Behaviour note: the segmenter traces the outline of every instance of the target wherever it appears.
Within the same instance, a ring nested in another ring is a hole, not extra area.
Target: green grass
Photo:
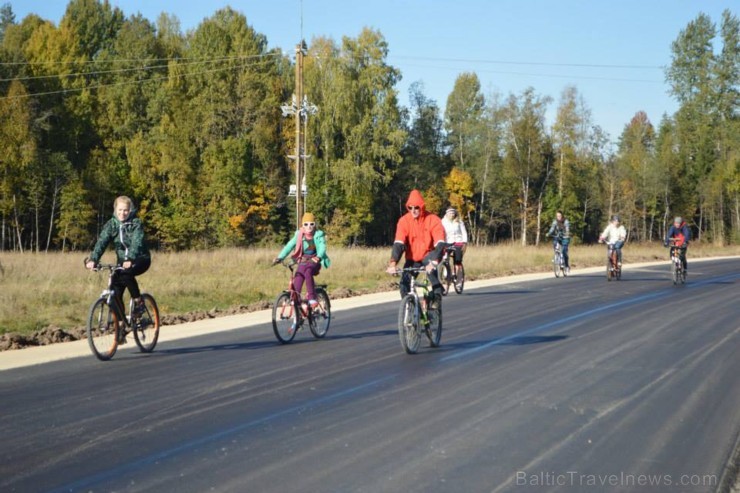
[[[141,288],[155,295],[163,315],[176,315],[208,311],[242,311],[266,307],[288,283],[289,272],[281,266],[271,266],[271,262],[278,250],[277,246],[271,249],[223,249],[211,251],[171,253],[154,253],[151,270],[139,278]],[[65,328],[84,326],[89,306],[106,286],[107,276],[102,273],[91,273],[82,267],[83,254],[58,253],[40,254],[0,253],[0,333],[15,332],[26,334],[50,326]],[[390,255],[390,248],[334,248],[330,246],[331,268],[322,270],[316,282],[328,285],[331,298],[395,289],[396,279],[385,274],[384,270]],[[522,247],[511,243],[487,247],[469,247],[465,257],[466,274],[469,280],[549,270],[552,251],[549,245]],[[667,250],[656,244],[635,245],[629,244],[624,249],[625,264],[655,260],[667,260]],[[574,268],[603,265],[606,249],[600,245],[571,247],[571,263]],[[691,245],[689,258],[725,255],[740,255],[740,246],[716,247],[709,245]],[[114,261],[110,252],[102,261]]]

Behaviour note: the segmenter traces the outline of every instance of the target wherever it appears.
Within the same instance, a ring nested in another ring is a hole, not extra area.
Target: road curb
[[[160,331],[159,344],[180,339],[245,328],[267,323],[271,320],[271,310],[267,309],[249,313],[219,317],[163,327]],[[0,352],[0,371],[24,367],[79,357],[92,357],[86,340],[73,341]],[[332,302],[332,309],[334,313],[356,308],[370,306],[399,300],[399,294],[396,290],[334,300]],[[529,281],[553,278],[552,272],[539,272],[466,282],[466,288],[472,289],[505,285]],[[667,265],[667,260],[624,265],[625,273],[642,268]],[[603,272],[604,266],[573,269],[570,277]],[[740,255],[720,257],[692,258],[690,263],[740,259]]]

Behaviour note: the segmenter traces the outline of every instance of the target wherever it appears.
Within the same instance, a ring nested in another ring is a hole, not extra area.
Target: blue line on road
[[[676,288],[672,288],[666,289],[645,295],[638,296],[630,299],[589,310],[570,316],[563,318],[495,340],[489,342],[442,358],[442,362],[462,358],[489,348],[495,346],[504,344],[520,337],[540,332],[565,323],[585,318],[598,313],[624,306],[638,303],[657,298],[668,296],[674,293]],[[711,284],[734,280],[740,278],[740,274],[733,274],[704,280],[692,283],[686,285],[686,287],[699,287]]]
[[[302,404],[244,423],[222,431],[186,442],[179,446],[168,449],[142,458],[78,480],[52,490],[51,493],[60,493],[80,490],[132,473],[156,462],[176,456],[198,447],[246,430],[253,427],[267,423],[273,420],[302,410],[311,407],[337,400],[395,378],[395,374],[319,398],[311,400]]]

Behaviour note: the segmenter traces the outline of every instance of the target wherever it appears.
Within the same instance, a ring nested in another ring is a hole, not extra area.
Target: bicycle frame
[[[311,318],[311,311],[304,307],[304,301],[300,292],[297,292],[293,287],[293,283],[295,276],[295,270],[297,262],[293,261],[289,263],[282,263],[280,264],[289,269],[290,273],[288,289],[287,289],[282,292],[290,294],[291,304],[297,316],[297,326],[302,326],[304,319]]]
[[[122,267],[109,264],[103,264],[94,269],[97,271],[105,269],[109,269],[109,278],[107,288],[102,291],[100,298],[105,298],[107,304],[114,311],[120,322],[123,322],[126,330],[130,330],[131,326],[130,314],[133,313],[133,299],[130,300],[129,305],[129,315],[126,315],[125,307],[122,304],[115,296],[115,291],[113,288],[113,280],[115,273],[123,270]]]
[[[428,302],[430,281],[428,280],[421,282],[417,282],[415,274],[418,274],[424,272],[426,277],[426,270],[422,267],[417,268],[413,267],[402,269],[401,273],[407,273],[410,277],[410,287],[409,292],[415,299],[416,312],[414,317],[416,322],[416,330],[420,331],[418,320],[426,319],[426,310]],[[420,299],[417,287],[422,289],[422,295]],[[424,310],[422,310],[422,305],[421,300],[423,300]]]
[[[607,247],[607,256],[609,263],[609,271],[607,275],[607,279],[610,280],[614,277],[618,280],[621,278],[621,269],[619,265],[618,258],[618,253],[615,247],[615,243],[606,243]]]

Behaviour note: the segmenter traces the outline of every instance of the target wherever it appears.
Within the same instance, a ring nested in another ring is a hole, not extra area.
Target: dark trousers
[[[113,288],[117,299],[123,308],[123,296],[125,289],[128,289],[132,298],[139,298],[141,294],[136,276],[143,274],[149,269],[152,261],[148,258],[138,259],[133,261],[132,266],[128,269],[116,271],[113,281]]]
[[[404,272],[401,277],[400,286],[400,293],[402,298],[406,296],[410,291],[411,275],[410,273]],[[438,278],[437,269],[433,269],[432,272],[427,274],[434,291],[441,293],[443,288]],[[404,268],[416,267],[417,268],[422,266],[422,262],[416,262],[409,260],[405,260]]]
[[[462,264],[463,254],[463,250],[462,246],[458,245],[454,245],[447,250],[454,255],[454,265],[458,265]]]

